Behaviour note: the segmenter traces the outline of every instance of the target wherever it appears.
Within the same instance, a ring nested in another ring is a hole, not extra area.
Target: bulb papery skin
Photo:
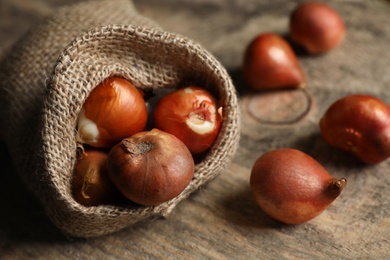
[[[154,126],[157,128],[174,135],[186,145],[192,154],[198,154],[207,151],[215,141],[219,133],[222,120],[222,107],[218,107],[214,98],[208,91],[199,87],[192,86],[176,90],[161,98],[154,109]]]
[[[76,138],[79,143],[86,144],[96,147],[101,147],[108,148],[113,146],[119,142],[124,138],[144,130],[147,122],[147,109],[146,104],[140,91],[128,81],[124,79],[116,77],[112,77],[105,80],[94,89],[91,92],[84,104],[79,114],[77,132]]]
[[[304,88],[306,85],[306,79],[295,54],[287,41],[278,35],[273,33],[265,33],[259,35],[252,40],[245,50],[242,70],[244,78],[249,87],[255,90],[265,90],[283,88]]]
[[[194,173],[194,161],[191,154],[186,146],[178,139],[175,136],[157,129],[138,133],[124,140],[112,148],[109,154],[108,168],[110,178],[122,194],[130,200],[136,203],[149,206],[161,204],[177,196],[189,185]]]
[[[345,179],[336,180],[315,160],[308,155],[298,150],[287,148],[276,149],[278,150],[269,151],[258,158],[252,168],[250,180],[250,187],[257,203],[263,211],[273,218],[287,224],[299,224],[310,220],[321,214],[340,194],[346,183]]]

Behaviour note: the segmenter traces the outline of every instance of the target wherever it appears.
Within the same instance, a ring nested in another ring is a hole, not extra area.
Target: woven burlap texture
[[[237,96],[229,75],[220,63],[200,45],[185,37],[162,30],[150,20],[138,14],[129,0],[100,0],[81,3],[59,9],[41,23],[30,30],[12,49],[1,64],[0,79],[1,89],[0,102],[1,110],[2,138],[6,143],[18,172],[26,184],[39,199],[51,220],[64,232],[72,236],[85,237],[92,237],[114,232],[127,226],[155,216],[166,215],[180,202],[208,181],[216,177],[230,161],[238,146],[239,130],[239,116]],[[71,195],[70,182],[76,155],[76,147],[75,132],[78,113],[91,90],[101,81],[113,75],[124,77],[141,89],[175,88],[188,82],[204,86],[216,95],[222,103],[224,116],[221,131],[217,140],[203,160],[196,164],[194,178],[182,194],[172,200],[157,206],[145,207],[104,205],[96,207],[85,207],[75,202]]]

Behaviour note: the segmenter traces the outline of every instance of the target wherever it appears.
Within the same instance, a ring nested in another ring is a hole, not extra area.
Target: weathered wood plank
[[[176,258],[203,259],[387,259],[390,254],[390,159],[378,165],[364,165],[348,154],[328,146],[319,135],[318,122],[327,107],[338,98],[351,93],[369,93],[380,97],[390,104],[390,53],[388,49],[390,38],[389,16],[390,12],[390,2],[381,0],[371,1],[347,1],[337,0],[327,1],[343,13],[347,26],[347,37],[341,47],[325,55],[314,57],[300,55],[299,60],[309,80],[308,92],[303,97],[310,96],[311,104],[297,92],[293,95],[272,93],[272,102],[263,94],[254,94],[247,91],[240,72],[243,50],[250,39],[260,32],[272,31],[285,35],[287,30],[288,13],[298,1],[251,1],[195,0],[190,1],[168,0],[164,1],[152,0],[146,1],[136,0],[135,4],[142,13],[154,19],[165,29],[184,34],[200,42],[218,57],[230,72],[240,94],[242,117],[242,136],[239,149],[234,159],[222,174],[178,206],[167,219],[156,219],[133,226],[114,234],[92,239],[78,239],[66,237],[60,234],[47,218],[38,202],[32,197],[15,174],[6,147],[0,146],[1,173],[0,178],[0,259],[171,259]],[[320,162],[336,177],[344,177],[348,179],[347,187],[333,205],[317,218],[301,225],[290,226],[281,224],[265,215],[257,206],[249,190],[249,177],[251,166],[258,156],[266,151],[281,147],[292,147],[305,151]],[[18,1],[0,0],[0,52],[13,43],[30,25],[56,6],[70,2],[62,0]],[[292,102],[290,106],[285,106],[286,102]],[[276,102],[284,102],[279,107]]]

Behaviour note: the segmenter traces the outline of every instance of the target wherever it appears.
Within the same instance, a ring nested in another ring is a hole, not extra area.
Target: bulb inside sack
[[[145,129],[147,118],[147,109],[146,104],[143,98],[142,92],[125,79],[113,77],[105,80],[94,89],[92,91],[83,106],[78,118],[77,136],[76,136],[78,143],[87,144],[94,147],[111,147],[125,138]]]
[[[222,107],[218,106],[213,96],[206,90],[202,88],[194,86],[184,88],[175,90],[162,98],[157,104],[154,111],[154,126],[159,129],[174,135],[184,143],[193,154],[198,154],[204,152],[210,148],[217,138],[221,126],[222,118]]]

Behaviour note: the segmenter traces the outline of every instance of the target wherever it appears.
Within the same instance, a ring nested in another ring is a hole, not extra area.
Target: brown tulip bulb
[[[243,69],[243,75],[245,80],[250,87],[255,90],[263,90],[281,88],[302,88],[306,86],[306,80],[304,74],[292,49],[288,42],[278,35],[271,33],[265,33],[258,36],[249,44],[244,54]]]
[[[321,119],[319,124],[322,136],[327,143],[347,151],[351,153],[364,162],[369,163],[378,163],[385,160],[390,157],[390,107],[380,99],[369,95],[362,95],[354,94],[343,97],[332,104]]]
[[[192,154],[199,154],[208,150],[216,140],[220,130],[222,119],[222,107],[218,106],[216,101],[209,91],[200,87],[190,86],[189,87],[178,89],[160,99],[154,110],[154,126],[159,129],[174,135],[182,141],[188,148]]]
[[[85,206],[96,206],[104,204],[110,204],[116,202],[116,200],[120,198],[120,194],[109,178],[107,168],[108,154],[104,152],[96,150],[89,150],[82,153],[81,157],[77,159],[74,168],[72,183],[72,191],[74,199],[79,203]]]
[[[314,159],[308,155],[298,150],[287,148],[283,148],[267,152],[258,158],[252,168],[250,179],[250,187],[257,203],[265,213],[277,220],[289,224],[299,224],[311,220],[323,212],[339,195],[346,184],[346,179],[335,179]]]
[[[292,40],[302,46],[311,54],[318,54],[326,52],[338,46],[344,38],[346,29],[342,18],[336,10],[324,3],[314,2],[306,2],[299,5],[292,13],[290,17],[290,33]]]
[[[177,138],[173,135],[157,129],[153,129],[150,131],[141,132],[123,140],[111,149],[108,162],[109,176],[121,193],[130,200],[136,203],[144,205],[157,205],[172,199],[180,194],[189,185],[194,173],[194,160],[188,148]]]
[[[147,122],[147,109],[146,104],[143,98],[143,93],[128,81],[124,79],[116,77],[111,77],[106,79],[100,84],[94,88],[86,100],[78,116],[77,131],[76,137],[78,142],[82,144],[87,144],[94,147],[99,147],[110,148],[122,140],[122,139],[144,130]]]

